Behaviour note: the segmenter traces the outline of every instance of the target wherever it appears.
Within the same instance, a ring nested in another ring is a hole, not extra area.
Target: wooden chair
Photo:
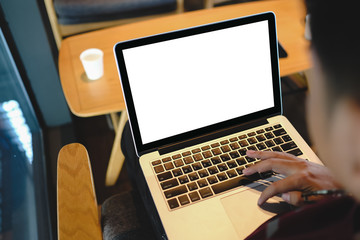
[[[146,217],[145,210],[141,204],[139,206],[139,198],[134,191],[123,192],[112,196],[107,199],[99,207],[96,197],[91,167],[88,153],[85,147],[78,143],[65,145],[58,154],[57,175],[57,201],[58,239],[63,240],[74,239],[79,240],[84,239],[103,240],[112,239],[131,239],[135,240],[140,239],[154,239],[152,229],[147,222],[143,222]]]
[[[69,239],[102,239],[99,209],[95,193],[91,168],[88,153],[84,146],[77,143],[64,146],[60,151],[58,156],[57,175],[57,196],[58,228],[58,240]]]
[[[154,14],[145,16],[137,16],[114,20],[104,21],[95,21],[86,23],[70,24],[63,24],[59,23],[57,15],[55,9],[53,0],[44,0],[45,6],[50,23],[56,43],[58,48],[60,48],[62,39],[69,36],[81,33],[95,30],[128,23],[147,20],[152,18],[175,14],[183,13],[186,10],[192,10],[192,8],[198,9],[203,8],[209,8],[213,7],[215,1],[225,1],[223,0],[177,0],[177,6],[175,10],[167,12]]]

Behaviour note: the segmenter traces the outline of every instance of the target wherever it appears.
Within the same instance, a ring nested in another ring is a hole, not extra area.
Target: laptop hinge
[[[195,145],[215,139],[229,135],[233,134],[234,133],[242,131],[259,126],[264,125],[269,123],[266,118],[258,120],[249,122],[239,125],[214,132],[191,139],[186,141],[180,142],[162,147],[158,149],[158,150],[161,156],[162,155],[182,149],[188,147]]]

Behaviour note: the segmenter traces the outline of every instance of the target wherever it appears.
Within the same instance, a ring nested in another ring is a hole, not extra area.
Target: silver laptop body
[[[127,41],[116,44],[114,48],[134,142],[141,166],[168,239],[242,239],[247,236],[266,220],[288,207],[279,197],[272,198],[262,208],[257,205],[258,196],[265,187],[282,177],[273,173],[259,174],[249,177],[242,176],[242,169],[259,161],[246,156],[246,150],[284,151],[312,161],[319,162],[318,158],[291,124],[282,114],[281,96],[275,16],[272,12],[260,14]]]

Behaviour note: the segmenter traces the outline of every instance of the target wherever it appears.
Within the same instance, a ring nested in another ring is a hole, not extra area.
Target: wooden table
[[[306,12],[303,0],[276,0],[274,1],[258,1],[190,12],[115,27],[69,37],[62,42],[59,55],[59,70],[62,87],[68,104],[73,114],[82,117],[87,117],[123,111],[125,106],[113,52],[113,47],[117,42],[199,25],[268,11],[272,11],[276,14],[277,20],[278,39],[288,53],[288,57],[280,60],[280,75],[284,76],[303,71],[311,67],[309,48],[310,43],[304,38],[305,18]],[[80,53],[88,48],[98,48],[104,50],[104,75],[101,79],[94,81],[87,81],[79,57]],[[106,180],[107,186],[115,183],[121,168],[123,159],[120,149],[120,139],[123,126],[126,120],[125,110],[117,128],[113,149],[109,164]],[[116,117],[112,114],[113,120],[117,121]]]

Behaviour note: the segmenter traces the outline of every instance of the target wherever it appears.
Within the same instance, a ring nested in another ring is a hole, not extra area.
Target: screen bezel
[[[145,152],[178,142],[182,142],[205,134],[245,123],[257,119],[269,117],[276,115],[282,114],[281,91],[280,85],[279,64],[275,14],[272,11],[260,14],[234,19],[194,27],[141,38],[117,43],[114,47],[114,52],[117,63],[121,83],[128,114],[130,124],[134,140],[137,153],[140,157]],[[235,118],[211,125],[173,136],[168,137],[163,139],[144,144],[141,137],[140,130],[137,118],[132,94],[124,60],[123,50],[131,48],[160,42],[189,36],[224,29],[247,24],[261,21],[268,20],[269,37],[273,85],[274,107]]]

